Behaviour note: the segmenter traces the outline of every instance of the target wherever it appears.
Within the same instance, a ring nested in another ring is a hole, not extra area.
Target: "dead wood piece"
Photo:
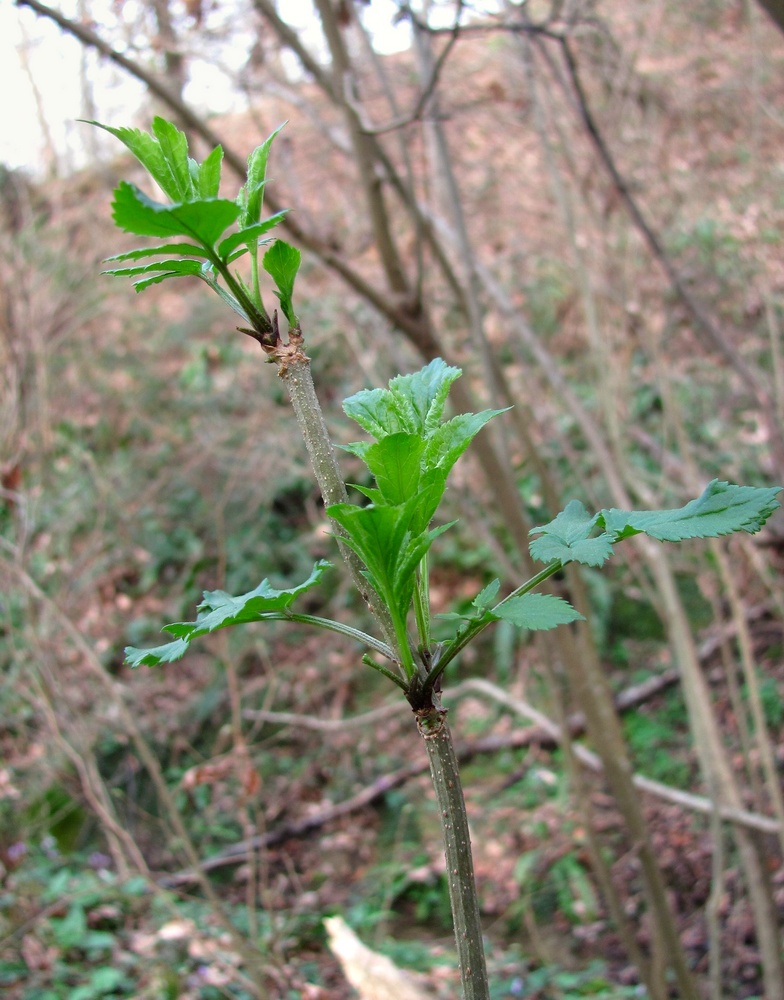
[[[388,957],[378,953],[365,946],[341,917],[335,916],[323,920],[328,935],[329,947],[338,960],[348,981],[358,993],[361,1000],[432,1000],[432,995],[419,985],[415,975],[396,966]]]

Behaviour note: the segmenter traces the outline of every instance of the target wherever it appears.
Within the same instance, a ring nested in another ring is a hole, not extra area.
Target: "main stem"
[[[445,844],[445,854],[449,892],[464,1000],[489,1000],[489,988],[473,863],[469,828],[458,764],[444,708],[433,708],[417,713],[417,724],[426,746]]]
[[[418,728],[426,745],[444,839],[450,899],[464,1000],[489,1000],[489,988],[474,874],[468,820],[456,756],[444,709],[434,703],[433,691],[428,691],[423,705],[416,710]],[[339,469],[313,383],[309,360],[302,349],[301,333],[293,331],[289,344],[279,346],[275,352],[280,374],[287,382],[294,411],[326,506],[346,500],[345,485]],[[356,556],[340,539],[340,529],[336,526],[338,541],[355,583],[378,620],[388,642],[400,657],[389,612],[369,589]]]
[[[303,436],[325,507],[348,501],[345,484],[336,458],[313,382],[310,361],[302,349],[301,334],[297,331],[290,331],[290,344],[280,346],[276,351],[280,375],[286,381],[292,405],[299,428]],[[394,627],[388,609],[382,604],[364,576],[362,564],[356,555],[342,540],[343,528],[333,522],[333,527],[341,553],[349,569],[354,583],[380,626],[387,644],[398,653]]]

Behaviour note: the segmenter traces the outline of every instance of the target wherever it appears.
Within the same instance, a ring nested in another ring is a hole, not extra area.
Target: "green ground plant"
[[[429,597],[429,550],[451,524],[436,521],[452,467],[485,425],[506,411],[498,408],[446,417],[449,391],[462,372],[437,357],[419,371],[394,377],[386,388],[363,389],[344,400],[344,411],[369,437],[345,447],[366,466],[372,486],[356,486],[363,502],[351,503],[318,402],[294,301],[294,286],[300,263],[300,251],[270,234],[286,212],[263,218],[263,199],[270,148],[278,130],[250,155],[246,182],[235,200],[219,197],[222,151],[218,145],[200,165],[188,156],[186,136],[169,122],[156,117],[151,132],[103,126],[127,146],[154,179],[169,201],[158,202],[123,180],[115,191],[112,217],[121,230],[159,242],[111,257],[110,274],[132,277],[137,292],[170,278],[193,275],[206,283],[240,318],[239,330],[256,340],[287,386],[339,550],[376,623],[375,635],[343,622],[296,610],[301,597],[321,583],[330,563],[321,558],[301,583],[280,590],[267,579],[238,597],[221,590],[205,591],[195,620],[164,626],[172,641],[150,649],[126,648],[127,662],[136,668],[179,661],[196,638],[236,624],[284,620],[336,632],[365,647],[364,662],[398,687],[411,705],[428,753],[445,846],[448,884],[463,992],[467,1000],[490,998],[464,799],[452,739],[440,695],[445,668],[490,626],[499,621],[527,631],[567,626],[582,617],[569,602],[545,590],[547,582],[572,562],[598,569],[613,555],[617,543],[639,534],[664,543],[758,531],[778,505],[778,489],[733,485],[714,479],[699,496],[677,510],[603,510],[592,514],[576,499],[553,519],[531,530],[530,554],[544,568],[503,597],[498,579],[481,588],[469,608],[440,616],[437,642]],[[576,899],[575,879],[582,875],[565,864],[561,880],[564,899]],[[287,329],[282,331],[278,311],[265,307],[263,285],[270,282]],[[240,259],[249,261],[249,275],[243,278],[233,269]]]

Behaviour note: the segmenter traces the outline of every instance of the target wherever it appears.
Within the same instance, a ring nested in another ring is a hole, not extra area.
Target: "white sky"
[[[62,32],[53,22],[0,0],[0,119],[0,163],[10,167],[24,167],[35,175],[45,171],[44,143],[34,91],[19,53],[26,49],[29,69],[35,80],[45,119],[62,170],[84,165],[87,152],[84,147],[85,126],[77,123],[76,119],[91,116],[81,94],[81,61],[86,58],[94,71],[90,76],[99,82],[94,91],[98,118],[112,124],[129,124],[144,97],[143,86],[92,53],[87,53],[78,41]],[[185,97],[196,105],[218,111],[241,105],[226,87],[222,74],[206,64],[191,67],[192,80]],[[397,8],[393,0],[374,0],[368,12],[368,25],[376,35],[377,45],[382,52],[406,48],[408,35],[406,25],[393,30],[391,24]],[[285,16],[293,25],[305,27],[315,19],[310,0],[285,0]],[[68,0],[52,0],[52,6],[71,15],[74,4]],[[235,60],[237,38],[233,42]],[[90,8],[99,9],[100,1]]]

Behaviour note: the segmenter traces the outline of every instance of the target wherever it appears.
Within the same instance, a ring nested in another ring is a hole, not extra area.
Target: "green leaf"
[[[374,476],[385,503],[395,505],[404,503],[417,492],[420,479],[420,460],[425,446],[421,437],[412,434],[398,433],[384,438],[367,449],[364,457],[369,469]]]
[[[489,609],[496,603],[496,599],[500,589],[500,581],[496,579],[483,588],[471,604],[480,611],[484,611]]]
[[[272,277],[277,289],[276,293],[280,301],[282,310],[289,324],[293,326],[297,326],[297,319],[293,309],[292,301],[294,284],[301,260],[301,255],[299,250],[280,240],[276,241],[265,254],[262,262],[264,269]]]
[[[348,416],[379,440],[387,435],[402,432],[420,435],[425,441],[439,428],[450,386],[461,374],[460,369],[449,366],[440,358],[436,358],[418,372],[397,376],[390,381],[388,389],[362,390],[344,400],[343,407]]]
[[[155,116],[152,122],[152,130],[159,143],[162,154],[171,172],[175,187],[175,193],[169,195],[173,201],[191,201],[195,196],[193,178],[189,162],[187,137],[174,124],[159,116]]]
[[[133,668],[141,666],[156,666],[160,664],[174,662],[180,659],[187,652],[190,642],[189,638],[183,638],[170,642],[154,647],[143,649],[129,646],[125,648],[125,662]]]
[[[509,598],[494,608],[491,613],[494,618],[505,620],[516,626],[531,630],[548,630],[564,624],[584,619],[582,615],[566,601],[554,595],[529,593]]]
[[[243,229],[259,222],[263,205],[263,192],[270,149],[273,141],[285,125],[285,121],[281,126],[274,130],[264,142],[253,150],[248,159],[247,180],[240,193],[238,201],[242,208],[241,224]]]
[[[440,466],[448,473],[458,459],[462,455],[478,432],[493,418],[507,411],[507,409],[487,410],[476,413],[461,414],[442,424],[429,435],[424,462],[426,467]]]
[[[615,542],[642,532],[660,541],[680,541],[692,538],[716,537],[737,531],[758,532],[769,517],[780,505],[776,498],[782,487],[763,488],[733,485],[713,479],[700,496],[680,508],[655,511],[627,511],[606,508],[592,518],[579,501],[574,500],[549,524],[531,529],[530,534],[542,535],[530,543],[531,556],[543,562],[563,562],[576,561],[598,567],[610,556]],[[604,528],[600,534],[593,533]]]
[[[344,540],[358,555],[366,567],[369,581],[389,609],[401,647],[407,647],[406,630],[406,619],[411,606],[419,563],[437,537],[452,524],[447,524],[425,532],[413,533],[411,529],[418,512],[419,496],[415,495],[399,506],[375,505],[360,507],[346,503],[328,506],[327,514],[345,529],[348,537]]]
[[[437,468],[423,471],[419,488],[419,498],[417,503],[416,520],[413,527],[413,531],[423,531],[427,526],[435,514],[440,504],[446,489],[448,470]]]
[[[388,435],[402,432],[415,433],[414,428],[408,425],[399,410],[394,395],[388,390],[377,388],[370,390],[361,390],[343,400],[343,408],[345,413],[373,437],[379,440]],[[361,443],[346,447],[350,450],[361,447]]]
[[[289,211],[283,210],[263,221],[242,229],[224,239],[218,247],[218,254],[222,259],[226,259],[232,251],[242,244],[248,245],[257,243],[258,239],[277,225]]]
[[[309,577],[301,584],[282,590],[274,588],[266,578],[255,589],[235,598],[223,590],[205,591],[199,607],[199,614],[192,635],[202,634],[237,623],[257,621],[269,613],[285,611],[301,595],[319,583],[324,573],[332,565],[327,560],[318,560]],[[184,623],[174,626],[167,626],[163,629],[173,634],[182,634],[180,630]]]
[[[163,630],[176,637],[175,641],[149,649],[125,647],[126,662],[134,668],[143,665],[152,666],[175,661],[183,656],[192,640],[200,636],[232,625],[281,618],[299,596],[319,583],[324,573],[331,565],[327,560],[318,560],[306,581],[294,587],[281,590],[274,588],[266,578],[253,590],[235,598],[222,590],[204,592],[196,621],[175,623],[165,626]]]
[[[82,944],[88,928],[84,908],[78,903],[72,903],[66,916],[60,919],[53,919],[50,923],[55,941],[62,949],[71,949]]]
[[[166,271],[148,277],[142,278],[133,282],[134,290],[138,293],[151,286],[160,283],[169,278],[182,277],[182,273],[178,271]]]
[[[197,176],[194,182],[196,190],[196,194],[199,199],[208,199],[217,198],[219,193],[223,155],[223,148],[218,144],[197,168]]]
[[[412,535],[401,555],[398,566],[398,573],[401,580],[410,576],[412,581],[415,581],[415,574],[423,558],[429,550],[434,540],[457,523],[456,521],[451,521],[428,530]]]
[[[173,253],[186,256],[205,258],[205,249],[186,243],[171,243],[157,246],[140,248],[105,258],[105,263],[117,261],[141,259],[152,256]]]
[[[166,195],[173,201],[182,200],[178,183],[157,139],[144,131],[133,128],[107,126],[95,121],[86,122],[111,133],[124,144],[143,165]]]
[[[461,373],[460,369],[449,366],[439,357],[417,372],[392,378],[387,389],[361,390],[343,401],[344,412],[378,440],[401,432],[416,435],[427,443],[423,469],[441,465],[449,469],[466,449],[473,438],[486,423],[505,410],[488,410],[475,414],[461,414],[445,423],[441,423],[449,389]],[[349,449],[357,449],[360,445],[352,445]]]
[[[439,426],[451,384],[463,374],[460,369],[448,365],[440,358],[435,358],[426,366],[414,373],[395,377],[389,382],[390,390],[412,418],[414,425],[410,429],[427,437]]]
[[[533,558],[546,563],[557,561],[565,564],[571,561],[577,561],[590,566],[601,566],[612,553],[612,546],[616,536],[605,532],[595,537],[589,537],[597,522],[597,518],[588,514],[582,503],[577,500],[571,500],[565,509],[546,525],[532,528],[529,535],[540,534],[541,536],[530,543],[529,550]]]
[[[413,581],[400,581],[398,571],[405,543],[408,539],[413,512],[413,499],[407,503],[396,506],[376,505],[361,507],[346,503],[331,505],[327,508],[327,514],[344,528],[348,535],[346,541],[354,550],[366,566],[371,584],[388,604],[393,617],[404,618],[408,611],[413,590]]]
[[[122,180],[114,192],[113,217],[118,227],[136,235],[161,237],[180,236],[190,237],[207,248],[211,248],[220,236],[236,219],[240,210],[234,202],[223,199],[213,199],[166,205],[153,201],[132,184]]]
[[[168,259],[137,266],[106,269],[102,273],[117,276],[132,276],[156,272],[166,272],[168,276],[185,275],[201,275],[201,265],[198,260],[188,259]]]
[[[616,509],[602,510],[596,521],[618,540],[642,532],[660,541],[679,541],[692,538],[716,537],[739,531],[754,533],[760,530],[768,518],[780,505],[776,498],[782,487],[761,488],[734,485],[714,479],[698,497],[681,508],[656,511],[624,511]]]

